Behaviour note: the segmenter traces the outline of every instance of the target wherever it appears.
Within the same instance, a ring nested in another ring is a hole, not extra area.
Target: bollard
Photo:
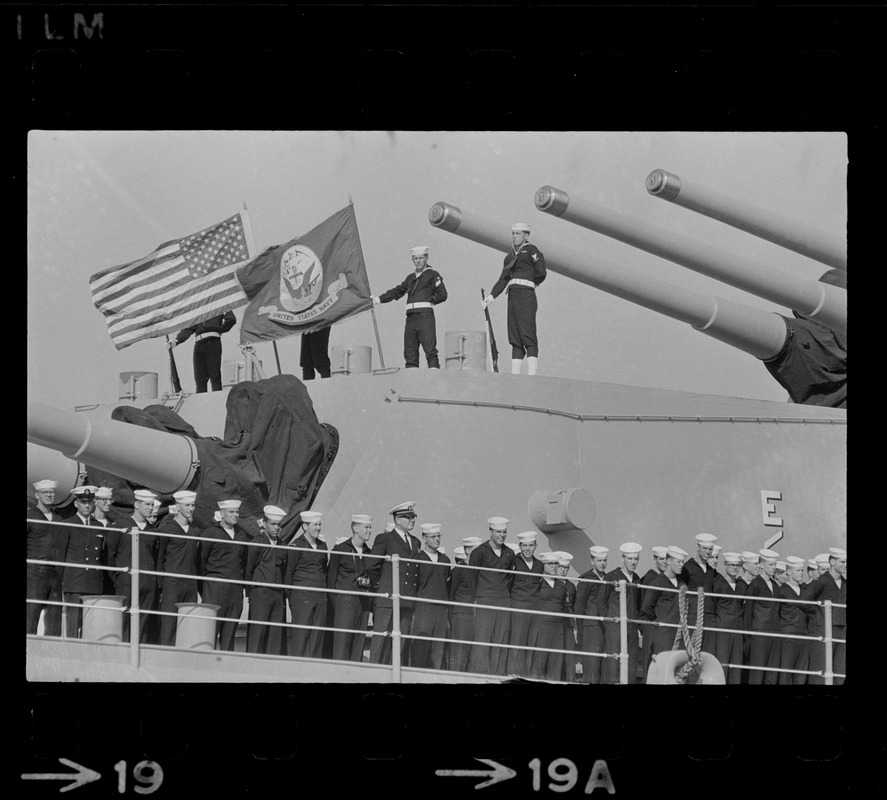
[[[190,650],[213,650],[215,646],[216,626],[216,616],[221,606],[215,604],[193,603],[176,603],[179,616],[177,620],[175,647]]]
[[[117,595],[96,595],[82,597],[83,608],[82,617],[82,641],[122,642],[123,614],[123,607],[124,597]]]

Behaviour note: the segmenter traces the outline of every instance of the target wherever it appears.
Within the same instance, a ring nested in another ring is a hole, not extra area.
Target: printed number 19
[[[147,784],[143,786],[134,786],[134,792],[141,794],[151,794],[159,788],[163,780],[163,772],[161,768],[156,762],[144,760],[137,763],[133,769],[133,777],[138,783]],[[123,794],[126,790],[126,761],[121,760],[116,763],[114,768],[118,773],[118,793]]]
[[[547,787],[550,791],[562,793],[567,792],[574,788],[578,781],[578,771],[576,766],[570,759],[559,758],[554,760],[548,765],[547,772],[552,781]],[[616,792],[605,761],[597,760],[594,765],[585,788],[585,794],[591,794],[596,788],[601,787],[606,789],[611,794]],[[532,771],[533,791],[541,791],[541,760],[535,757],[528,765]]]

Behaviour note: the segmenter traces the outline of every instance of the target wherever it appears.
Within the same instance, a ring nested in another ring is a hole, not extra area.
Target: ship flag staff
[[[537,300],[535,288],[545,280],[547,274],[544,255],[536,247],[528,242],[530,225],[518,222],[512,226],[512,240],[513,254],[506,256],[502,273],[490,292],[482,301],[484,311],[505,290],[508,295],[507,323],[509,343],[512,347],[512,374],[520,374],[524,358],[526,358],[528,375],[536,375],[538,370],[538,345],[536,327]]]
[[[422,346],[429,368],[440,368],[437,346],[434,306],[447,300],[447,291],[440,273],[428,265],[429,248],[425,246],[417,246],[410,249],[415,271],[408,274],[404,281],[381,295],[372,297],[374,305],[389,302],[407,296],[405,325],[404,330],[404,359],[406,368],[419,368],[419,346]]]

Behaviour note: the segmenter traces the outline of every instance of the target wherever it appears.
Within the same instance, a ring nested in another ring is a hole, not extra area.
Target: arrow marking
[[[435,775],[440,776],[463,777],[485,777],[489,779],[478,784],[473,788],[481,789],[499,782],[507,780],[516,776],[516,771],[489,759],[477,758],[477,760],[493,768],[492,770],[454,770],[444,769],[436,770]]]
[[[67,780],[72,782],[67,785],[60,788],[60,792],[68,791],[86,784],[101,779],[101,774],[67,759],[59,758],[59,762],[76,770],[76,773],[27,773],[20,775],[23,780]]]

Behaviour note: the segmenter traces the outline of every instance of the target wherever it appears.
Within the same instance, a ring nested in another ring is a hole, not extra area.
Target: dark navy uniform
[[[651,648],[652,641],[655,635],[652,626],[645,625],[641,627],[641,655],[643,674],[645,679],[650,664],[652,655]],[[647,586],[651,584],[656,577],[662,573],[657,568],[650,568],[641,579],[642,586]],[[642,589],[640,601],[643,609],[645,593]]]
[[[713,589],[714,593],[732,595],[730,598],[714,598],[715,624],[719,629],[744,630],[744,598],[748,585],[739,576],[734,585],[730,584],[726,576],[717,574],[715,578]],[[727,633],[719,630],[715,637],[715,656],[724,667],[726,684],[741,684],[743,669],[727,668],[727,664],[743,665],[743,633]]]
[[[562,648],[573,653],[564,655],[563,664],[563,680],[570,682],[576,682],[576,658],[575,653],[577,645],[576,626],[576,620],[571,618],[561,618],[563,634]],[[570,579],[562,578],[566,585],[565,613],[574,613],[577,594],[577,587]]]
[[[44,524],[49,521],[62,522],[61,517],[50,509],[48,518],[38,507],[27,510],[27,558],[35,560],[60,561],[64,558],[56,558],[55,538],[64,527]],[[62,567],[27,564],[27,598],[37,600],[62,601]],[[27,603],[27,634],[37,634],[41,612],[44,614],[44,635],[57,636],[61,635],[61,606]]]
[[[138,586],[140,611],[156,611],[158,607],[158,583],[156,575],[148,575],[144,571],[156,571],[157,555],[159,544],[158,538],[150,533],[155,527],[146,521],[143,528],[131,517],[127,517],[120,526],[128,529],[123,532],[119,530],[109,530],[106,535],[107,560],[109,566],[132,569],[132,534],[129,529],[134,527],[139,527],[139,579]],[[146,613],[139,613],[139,641],[143,643],[157,643],[159,639],[159,626],[149,621],[153,615]],[[131,607],[132,589],[132,575],[128,572],[114,572],[115,593],[124,597],[123,605],[127,610]],[[124,613],[123,622],[123,641],[129,641],[130,629],[130,613]]]
[[[439,600],[449,600],[450,567],[451,563],[447,555],[438,552],[436,563],[432,561],[427,552],[423,550],[419,553],[417,597]],[[418,602],[414,616],[412,628],[412,635],[447,638],[448,606]],[[443,669],[445,643],[413,640],[410,645],[410,666]]]
[[[197,394],[207,392],[207,381],[211,384],[212,391],[222,390],[221,369],[221,358],[222,352],[221,335],[231,330],[237,321],[235,316],[231,310],[182,330],[176,335],[175,345],[183,343],[193,334],[196,340],[193,352],[193,368]]]
[[[199,534],[192,522],[186,532],[172,514],[168,514],[158,526],[157,532],[192,537],[187,539],[158,536],[157,571],[179,575],[194,575],[194,579],[163,576],[160,580],[161,592],[160,610],[174,614],[178,612],[176,603],[196,603],[198,599],[198,560],[199,543],[196,538]],[[178,619],[172,616],[162,616],[161,622],[160,644],[174,647]]]
[[[448,669],[455,671],[466,671],[468,667],[468,660],[470,649],[470,643],[474,637],[475,609],[458,606],[451,606],[449,610],[450,638],[464,643],[450,642],[448,653]],[[450,594],[449,598],[452,602],[467,603],[473,603],[474,599],[471,593],[471,587],[469,573],[472,571],[458,565],[451,571]]]
[[[813,606],[791,603],[780,603],[777,608],[781,631],[786,634],[801,636],[806,636],[808,632],[808,617],[812,615]],[[809,670],[810,643],[802,639],[783,639],[781,642],[779,668],[786,669]],[[778,683],[782,685],[802,685],[807,683],[808,675],[787,672],[778,674]],[[778,587],[777,597],[790,600],[801,599],[802,588],[793,586],[787,582]]]
[[[514,561],[515,574],[512,580],[510,596],[512,609],[538,610],[541,576],[544,571],[544,564],[533,556],[529,567],[521,555],[517,555]],[[509,645],[522,647],[528,644],[529,631],[534,615],[511,611]],[[529,657],[532,652],[521,649],[508,649],[507,654],[507,674],[529,677]]]
[[[414,536],[396,529],[380,534],[375,538],[371,552],[375,556],[396,555],[406,559],[416,559],[421,549],[420,541]],[[408,598],[416,596],[418,585],[418,571],[416,563],[404,561],[399,563],[400,585],[400,632],[407,635],[411,632],[415,603]],[[380,558],[372,558],[368,567],[376,592],[390,594],[393,590],[392,567],[391,562]],[[373,634],[392,631],[393,602],[391,598],[377,597],[374,604]],[[374,635],[371,644],[370,660],[374,663],[391,663],[391,639],[387,636]],[[408,640],[402,640],[401,663],[408,663]],[[401,536],[406,535],[406,543]]]
[[[692,627],[696,622],[698,600],[697,589],[702,586],[704,592],[703,619],[703,626],[705,630],[703,634],[702,647],[703,651],[714,655],[716,647],[715,640],[715,622],[713,598],[709,597],[713,589],[716,574],[716,570],[706,563],[702,565],[694,558],[687,558],[679,578],[687,585],[688,608],[687,613],[688,625]]]
[[[421,273],[411,272],[403,282],[379,296],[380,303],[385,303],[396,300],[407,294],[406,319],[404,333],[404,359],[406,368],[415,368],[419,366],[419,344],[423,348],[429,368],[439,368],[439,360],[436,339],[436,330],[433,306],[444,302],[447,298],[447,292],[440,274],[429,265]]]
[[[639,601],[640,579],[636,573],[632,573],[630,579],[620,566],[606,574],[607,581],[626,581],[628,629],[628,684],[637,683],[637,670],[640,660],[639,624],[630,620],[639,618]],[[621,647],[620,622],[606,622],[604,626],[605,634],[605,652],[610,653],[620,653]],[[609,585],[604,588],[607,607],[607,616],[619,618],[620,612],[619,593],[614,586]],[[603,683],[615,684],[619,682],[619,662],[615,659],[608,659],[603,666]]]
[[[314,380],[316,371],[322,378],[329,378],[331,374],[331,364],[328,352],[331,325],[314,332],[302,334],[300,346],[300,364],[303,380]]]
[[[777,633],[780,627],[777,603],[758,600],[747,600],[744,612],[745,629],[751,632]],[[780,639],[770,636],[751,636],[748,666],[778,668],[780,660]],[[762,575],[758,575],[750,582],[747,594],[749,598],[772,598],[778,596],[778,585],[772,578],[769,587]],[[776,685],[778,681],[778,673],[761,670],[749,670],[748,684],[767,684]]]
[[[286,622],[286,598],[284,589],[267,586],[247,586],[246,591],[249,602],[249,621],[281,623],[274,625],[248,624],[247,633],[247,652],[286,656],[285,631],[281,624]],[[244,579],[251,582],[284,585],[288,551],[277,539],[273,539],[264,530],[251,540],[263,546],[248,547]]]
[[[103,571],[96,568],[105,565],[105,533],[92,516],[84,518],[77,514],[68,520],[72,524],[87,526],[77,528],[64,526],[60,526],[55,542],[57,557],[53,560],[64,561],[68,564],[81,566],[67,566],[63,569],[62,588],[65,603],[81,604],[83,596],[103,594]],[[79,637],[82,619],[82,609],[80,605],[65,608],[66,635],[71,638]]]
[[[563,618],[555,616],[533,615],[528,636],[528,646],[557,650],[563,650],[564,641],[563,630]],[[560,613],[569,613],[567,582],[562,578],[547,576],[553,580],[552,586],[543,577],[538,597],[536,610]],[[564,657],[562,652],[548,652],[544,650],[532,650],[530,658],[530,674],[532,678],[562,681]]]
[[[606,616],[607,612],[605,585],[601,584],[581,582],[578,586],[574,612],[581,616]],[[604,653],[604,629],[602,620],[579,620],[579,642],[580,650],[593,653]],[[583,683],[601,684],[602,663],[603,659],[598,656],[588,656],[581,656]],[[581,579],[605,580],[607,576],[593,568],[580,576]]]
[[[496,298],[504,291],[508,291],[508,310],[507,314],[508,338],[512,348],[512,359],[520,359],[538,356],[538,344],[536,330],[537,302],[535,288],[545,280],[547,273],[543,254],[532,244],[524,243],[516,253],[505,257],[503,271],[491,291],[492,298]]]
[[[842,579],[840,588],[830,572],[826,572],[804,588],[801,599],[819,601],[830,600],[835,603],[846,604],[846,579]],[[846,640],[846,608],[832,608],[832,638]],[[813,642],[810,647],[809,666],[811,670],[824,671],[825,666],[824,642]],[[834,642],[833,647],[833,672],[845,675],[846,663],[846,646],[844,642]],[[824,612],[821,606],[815,608],[809,622],[808,633],[812,636],[825,636]],[[820,684],[824,683],[823,677],[811,676],[810,683]],[[844,678],[834,678],[834,685],[843,684]]]
[[[239,525],[235,525],[233,540],[221,526],[217,525],[206,529],[201,535],[214,541],[201,541],[199,551],[200,574],[207,579],[215,577],[239,581],[243,579],[246,564],[247,548],[237,543],[250,541],[249,537]],[[224,583],[212,581],[203,581],[201,595],[203,603],[220,605],[217,615],[220,618],[228,618],[235,621],[220,621],[217,626],[218,649],[231,651],[235,650],[235,637],[239,619],[243,609],[243,585],[236,583]]]
[[[501,644],[507,643],[509,635],[510,612],[510,585],[513,577],[500,572],[489,572],[482,570],[470,570],[469,578],[474,602],[479,605],[498,606],[502,609],[476,608],[474,641]],[[471,650],[469,671],[478,673],[504,675],[507,667],[507,651],[503,648],[475,645]],[[514,552],[503,543],[499,556],[496,556],[489,539],[473,549],[469,558],[469,565],[511,571],[515,558]]]
[[[325,589],[327,581],[328,555],[325,543],[318,539],[311,546],[304,534],[290,542],[287,560],[285,584],[295,587],[307,587]],[[326,593],[317,591],[301,591],[294,587],[289,593],[292,625],[316,626],[323,627],[326,620],[327,602]],[[289,651],[290,656],[318,658],[322,656],[323,631],[316,628],[293,628]],[[292,549],[304,548],[313,552]]]
[[[640,609],[640,616],[645,619],[667,624],[661,627],[645,626],[645,630],[651,638],[650,645],[651,659],[659,653],[672,650],[677,629],[666,625],[680,625],[680,593],[672,591],[660,591],[660,589],[679,589],[684,583],[679,577],[674,584],[664,572],[658,574],[643,592],[643,598]]]
[[[350,539],[332,547],[327,574],[327,588],[349,591],[363,591],[363,595],[330,594],[330,601],[334,609],[333,627],[345,630],[358,630],[364,633],[358,634],[336,631],[333,636],[332,658],[340,660],[362,661],[370,613],[372,609],[372,597],[367,587],[359,586],[358,577],[369,578],[368,568],[370,560],[367,556],[371,549],[366,545],[359,554]]]

